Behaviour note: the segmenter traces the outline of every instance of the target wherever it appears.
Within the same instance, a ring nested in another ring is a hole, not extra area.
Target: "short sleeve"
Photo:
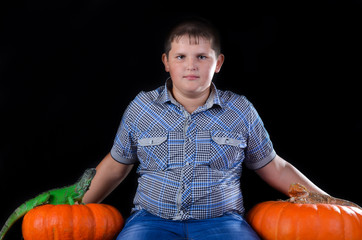
[[[121,122],[114,140],[113,146],[111,150],[111,156],[117,161],[124,164],[134,164],[137,160],[137,147],[135,143],[134,136],[134,128],[132,124],[132,115],[134,114],[133,107],[133,102],[131,102],[124,113]]]
[[[270,137],[259,115],[256,110],[252,104],[249,105],[250,108],[248,114],[248,134],[246,154],[245,163],[247,167],[253,170],[259,169],[263,167],[273,160],[276,155],[276,153],[273,148],[273,145],[270,139]]]

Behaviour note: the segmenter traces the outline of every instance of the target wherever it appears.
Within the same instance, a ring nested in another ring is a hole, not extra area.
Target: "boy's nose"
[[[197,69],[197,65],[195,60],[191,58],[189,58],[187,62],[187,70],[192,71]]]

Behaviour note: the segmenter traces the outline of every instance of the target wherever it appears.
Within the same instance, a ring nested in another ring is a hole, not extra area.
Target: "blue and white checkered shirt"
[[[179,220],[212,218],[220,216],[228,212],[244,213],[243,199],[240,187],[240,180],[243,161],[249,169],[258,169],[269,163],[276,155],[268,134],[263,125],[262,121],[251,103],[244,97],[228,91],[219,91],[213,83],[211,93],[206,103],[190,114],[175,100],[167,89],[167,84],[153,91],[139,93],[126,110],[117,133],[111,153],[112,157],[121,163],[128,164],[139,162],[138,172],[139,176],[137,192],[134,199],[135,209],[144,209],[155,215],[169,219]]]

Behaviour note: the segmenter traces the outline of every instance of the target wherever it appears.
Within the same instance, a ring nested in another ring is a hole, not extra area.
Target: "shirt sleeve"
[[[111,156],[117,161],[124,164],[134,164],[137,160],[137,147],[134,138],[134,128],[132,123],[133,107],[133,101],[127,108],[122,118],[121,122],[114,140],[113,146],[111,150]]]
[[[269,135],[259,115],[253,105],[250,103],[249,107],[250,107],[248,114],[248,135],[246,153],[245,163],[247,167],[253,170],[259,169],[263,167],[273,160],[276,155],[275,151]]]

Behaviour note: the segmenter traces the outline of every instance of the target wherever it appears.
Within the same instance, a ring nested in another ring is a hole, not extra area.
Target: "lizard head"
[[[295,184],[291,184],[289,189],[288,191],[288,195],[291,197],[300,197],[304,198],[309,196],[309,193],[306,187],[301,184],[297,183],[293,183]]]
[[[87,192],[89,188],[93,178],[94,177],[96,173],[96,169],[94,168],[88,168],[90,169],[86,169],[86,170],[78,181],[77,183],[76,190],[76,191],[80,193],[80,195],[81,195],[85,194],[86,190]]]

